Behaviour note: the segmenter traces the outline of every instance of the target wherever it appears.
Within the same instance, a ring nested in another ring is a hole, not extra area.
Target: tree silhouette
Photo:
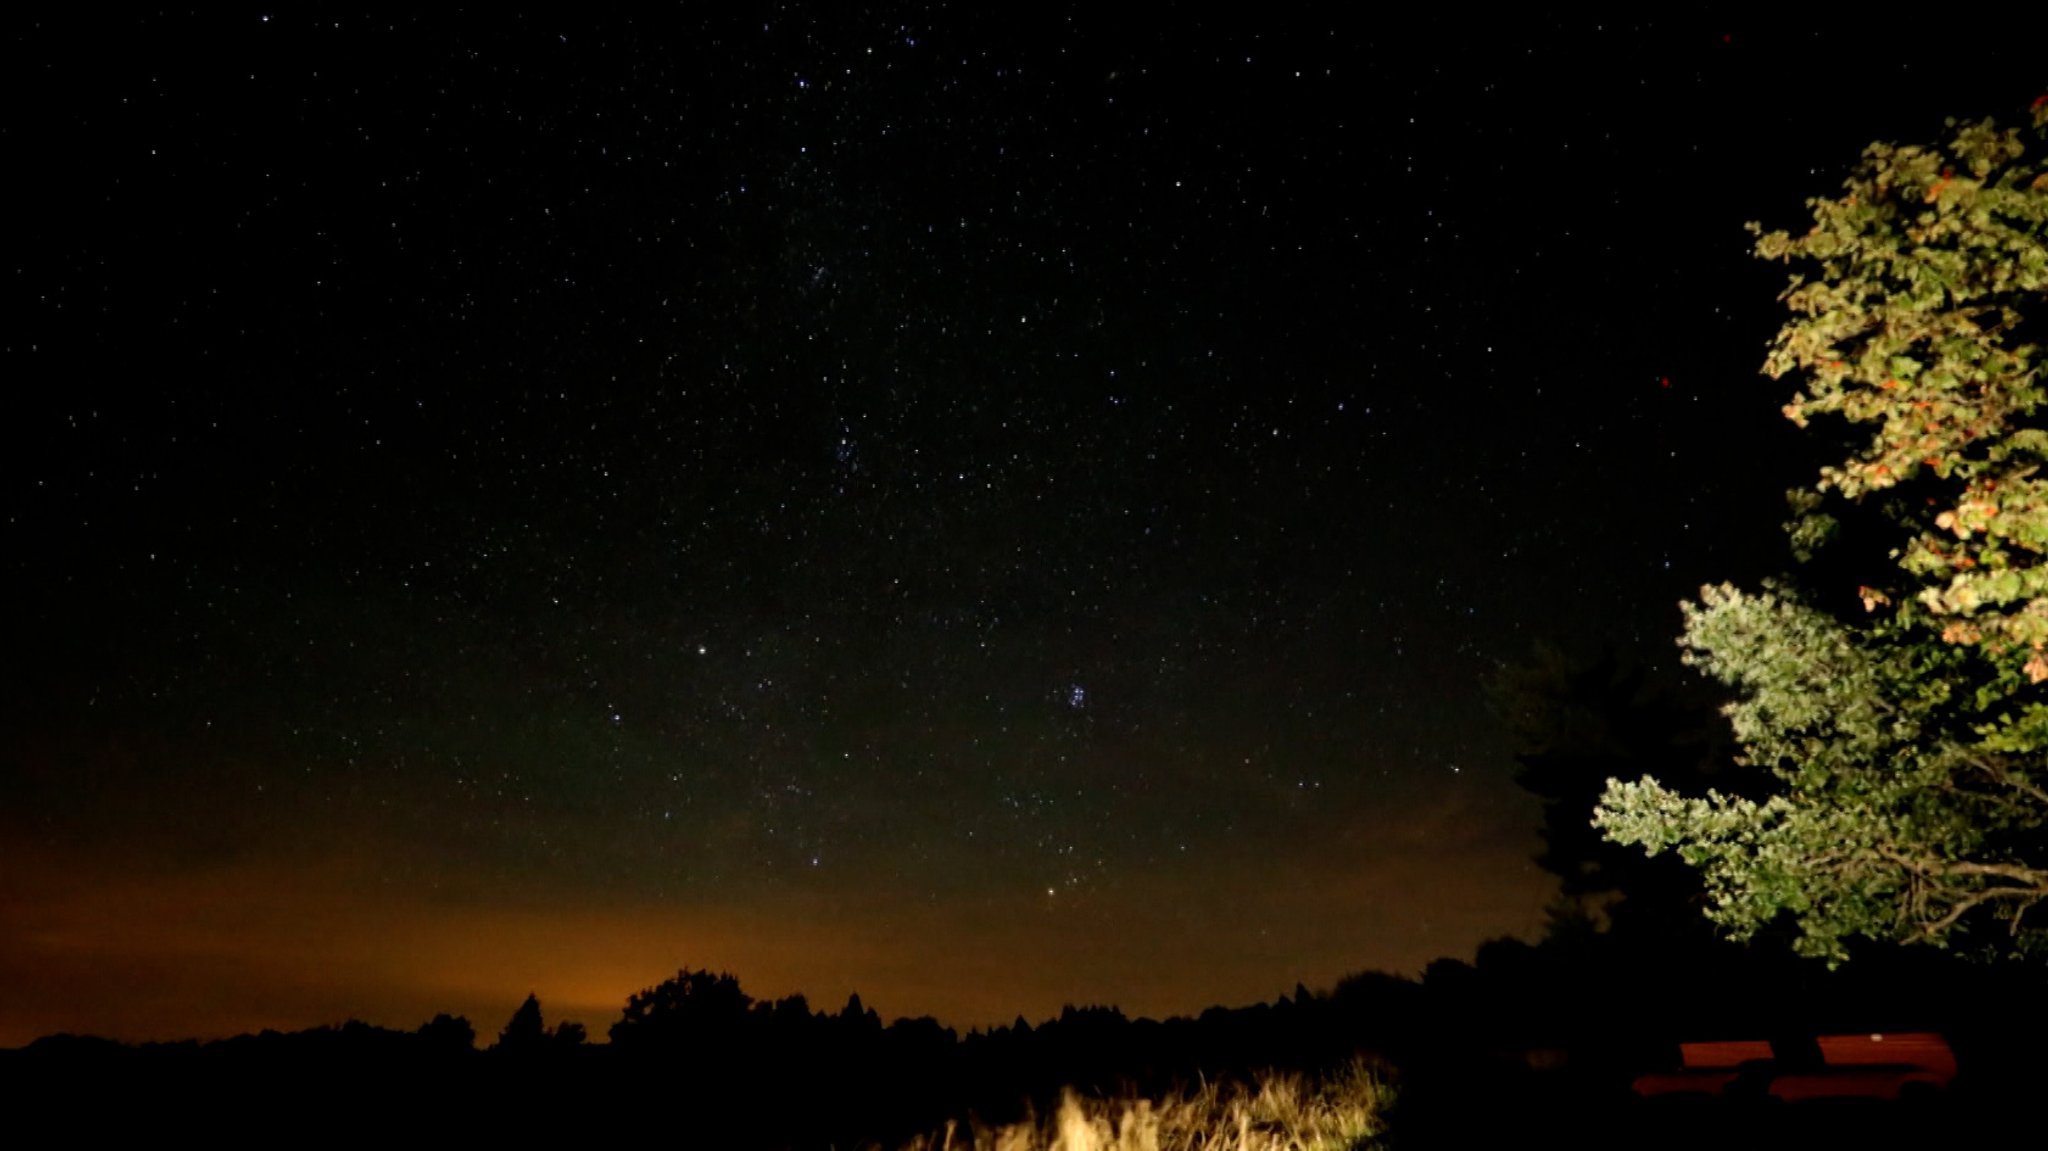
[[[1610,649],[1588,656],[1571,656],[1545,646],[1528,662],[1503,670],[1490,685],[1495,707],[1507,717],[1513,731],[1518,785],[1543,800],[1542,847],[1534,862],[1559,878],[1561,902],[1552,912],[1549,936],[1559,941],[1614,927],[1700,935],[1701,885],[1695,873],[1674,858],[1647,858],[1641,851],[1609,842],[1591,820],[1607,780],[1652,775],[1693,787],[1716,786],[1725,791],[1737,783],[1726,725],[1704,693],[1687,694],[1683,686]]]
[[[607,1031],[611,1042],[622,1049],[662,1047],[676,1049],[683,1044],[705,1042],[737,1035],[746,1025],[752,1000],[732,975],[702,970],[681,970],[674,978],[629,997],[621,1019]]]
[[[439,1013],[419,1028],[417,1034],[423,1043],[432,1050],[465,1051],[474,1050],[475,1029],[465,1017]]]
[[[837,1017],[841,1023],[858,1031],[877,1032],[882,1031],[882,1023],[878,1013],[872,1009],[865,1007],[858,993],[852,993]]]
[[[543,1049],[548,1037],[544,1025],[541,1007],[536,995],[531,993],[514,1013],[501,1033],[496,1046],[499,1050],[516,1053],[529,1053]]]

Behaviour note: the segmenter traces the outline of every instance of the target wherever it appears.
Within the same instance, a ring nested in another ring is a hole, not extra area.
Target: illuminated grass
[[[979,1123],[956,1124],[905,1146],[901,1151],[1363,1151],[1385,1130],[1384,1116],[1393,1096],[1385,1077],[1362,1059],[1338,1074],[1318,1080],[1291,1074],[1268,1074],[1248,1084],[1206,1084],[1184,1094],[1162,1100],[1135,1098],[1091,1098],[1065,1092],[1055,1115],[992,1128]]]

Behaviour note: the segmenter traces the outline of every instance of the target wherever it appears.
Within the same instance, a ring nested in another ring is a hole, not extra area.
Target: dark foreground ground
[[[895,1147],[967,1110],[999,1122],[1016,1116],[1000,1102],[968,1107],[933,1090],[938,1084],[848,1066],[839,1078],[736,1081],[694,1071],[623,1065],[598,1047],[572,1061],[514,1064],[480,1052],[472,1058],[337,1064],[313,1059],[201,1058],[188,1051],[154,1058],[90,1051],[0,1054],[0,1098],[16,1131],[74,1143],[188,1136],[214,1140],[316,1144],[502,1140],[524,1145],[554,1142],[596,1145],[617,1141],[718,1149]],[[1568,1069],[1539,1071],[1507,1059],[1443,1053],[1431,1063],[1394,1070],[1401,1089],[1383,1149],[1528,1147],[1713,1149],[2040,1146],[2048,1136],[2032,1118],[2040,1072],[1961,1074],[1950,1089],[1912,1091],[1900,1100],[1822,1099],[1789,1104],[1766,1096],[1637,1098],[1616,1076]],[[992,1101],[1004,1090],[991,1082],[977,1087]]]
[[[1786,1148],[1956,1148],[2048,1145],[2048,1132],[2010,1141],[2031,1110],[2020,1101],[2039,1097],[2018,1085],[1958,1080],[1952,1089],[1913,1091],[1896,1101],[1855,1098],[1810,1099],[1790,1104],[1768,1096],[1673,1095],[1643,1100],[1617,1084],[1575,1081],[1570,1078],[1501,1074],[1489,1083],[1482,1077],[1459,1084],[1412,1083],[1397,1107],[1387,1148],[1501,1148],[1530,1146],[1615,1149],[1710,1149],[1733,1151]]]

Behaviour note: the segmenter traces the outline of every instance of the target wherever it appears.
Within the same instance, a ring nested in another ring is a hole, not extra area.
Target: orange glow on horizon
[[[730,971],[756,999],[804,993],[814,1009],[835,1009],[854,991],[887,1019],[930,1014],[959,1029],[1054,1016],[1063,1004],[1115,1004],[1134,1016],[1197,1012],[1208,1005],[1263,1002],[1301,982],[1324,987],[1353,970],[1415,971],[1437,955],[1465,955],[1516,904],[1533,930],[1550,881],[1522,866],[1517,887],[1452,878],[1440,855],[1412,841],[1303,849],[1284,888],[1251,890],[1228,863],[1141,878],[1051,904],[1037,891],[943,905],[884,893],[775,892],[752,903],[686,905],[562,890],[485,898],[382,883],[359,860],[260,861],[173,868],[143,860],[88,860],[10,849],[0,866],[0,1047],[59,1031],[135,1040],[219,1037],[266,1028],[289,1030],[354,1019],[409,1030],[442,1011],[466,1016],[488,1044],[529,990],[539,995],[549,1023],[578,1019],[600,1041],[630,995],[688,967]]]

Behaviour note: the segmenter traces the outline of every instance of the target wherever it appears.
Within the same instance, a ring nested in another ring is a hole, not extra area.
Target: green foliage
[[[2048,391],[2037,344],[2048,307],[2048,104],[2036,103],[2031,131],[1999,128],[1990,121],[1960,126],[1946,147],[1871,146],[1840,198],[1813,201],[1814,227],[1800,237],[1777,231],[1759,236],[1760,256],[1818,265],[1818,274],[1797,276],[1782,298],[1794,316],[1780,331],[1764,367],[1773,379],[1796,373],[1803,385],[1784,413],[1803,428],[1819,417],[1840,417],[1860,441],[1847,461],[1824,469],[1817,489],[1853,500],[1888,495],[1909,536],[1895,553],[1901,572],[1873,579],[1864,596],[1871,606],[1933,617],[1950,642],[1975,644],[2023,669],[2036,683],[2048,677],[2048,478],[2038,474],[2048,455],[2048,435],[2036,417]],[[1795,537],[1821,535],[1818,525],[1800,524]],[[1806,515],[1826,515],[1808,502]]]
[[[1873,505],[1904,534],[1892,572],[1873,572],[1858,590],[1867,616],[1848,624],[1776,586],[1758,594],[1712,586],[1685,608],[1684,658],[1739,694],[1726,711],[1748,763],[1772,772],[1781,786],[1766,799],[1682,795],[1650,779],[1608,783],[1594,822],[1610,840],[1675,853],[1701,871],[1714,905],[1708,914],[1741,939],[1788,915],[1803,953],[1841,961],[1853,936],[1946,944],[1994,920],[2019,947],[2043,940],[2024,916],[2047,892],[2048,816],[2048,478],[2038,477],[2048,446],[2037,413],[2048,393],[2035,343],[2048,314],[2048,100],[2035,104],[2030,131],[1963,124],[1946,147],[1871,146],[1840,198],[1813,202],[1815,225],[1806,235],[1762,234],[1760,255],[1817,264],[1819,274],[1795,279],[1783,298],[1794,315],[1780,332],[1764,369],[1773,378],[1797,372],[1803,387],[1784,413],[1803,427],[1818,417],[1840,417],[1851,438],[1850,457],[1794,499],[1793,545],[1801,557],[1826,546],[1838,527],[1831,500],[1863,512]]]
[[[2048,873],[2027,866],[2024,854],[2048,819],[2048,799],[2025,760],[1990,748],[1977,695],[1955,690],[1969,681],[1977,655],[1895,622],[1853,628],[1774,589],[1755,595],[1724,586],[1703,589],[1700,603],[1686,605],[1685,659],[1741,693],[1725,711],[1750,763],[1770,770],[1782,784],[1778,793],[1760,800],[1709,792],[1702,798],[1681,795],[1651,779],[1610,783],[1594,819],[1609,838],[1656,851],[1673,850],[1703,873],[1713,905],[1710,916],[1743,938],[1788,913],[1800,930],[1799,951],[1839,961],[1852,935],[1945,942],[1967,914],[1980,906],[2005,912],[2016,929],[2020,912],[2048,893]]]

